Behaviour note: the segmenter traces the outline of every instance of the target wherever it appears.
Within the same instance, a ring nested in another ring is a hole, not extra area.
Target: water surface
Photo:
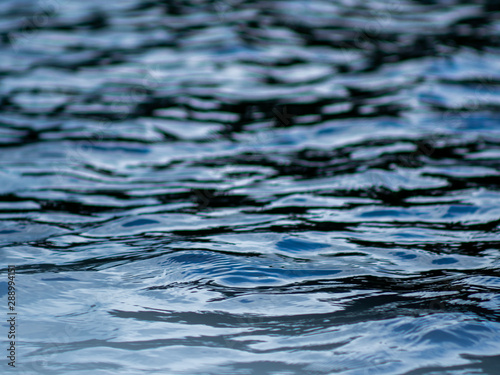
[[[9,1],[0,3],[0,254],[2,261],[2,304],[6,306],[7,264],[17,265],[18,337],[17,372],[27,374],[183,374],[201,375],[274,374],[433,375],[498,374],[500,363],[500,9],[497,1],[350,1],[303,0],[151,1]]]

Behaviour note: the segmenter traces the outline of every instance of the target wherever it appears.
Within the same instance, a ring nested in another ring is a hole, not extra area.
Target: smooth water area
[[[4,353],[0,359],[3,372],[24,374],[311,375],[337,374],[434,375],[500,374],[500,3],[495,0],[460,1],[252,0],[183,1],[13,0],[0,2],[0,232],[2,340],[6,339],[7,265],[16,265],[18,327],[16,369],[9,368]]]

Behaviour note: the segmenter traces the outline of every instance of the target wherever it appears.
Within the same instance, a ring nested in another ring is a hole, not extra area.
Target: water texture
[[[164,374],[221,375],[258,374],[435,375],[500,374],[500,3],[495,0],[459,1],[251,0],[186,1],[10,0],[0,2],[0,239],[2,307],[7,305],[7,264],[17,267],[18,352],[16,369],[10,369],[2,354],[2,372],[25,374]],[[8,327],[2,314],[2,341]]]

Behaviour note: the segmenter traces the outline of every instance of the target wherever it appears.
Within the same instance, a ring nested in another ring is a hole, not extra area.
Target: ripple
[[[500,10],[494,1],[378,1],[193,1],[164,2],[145,0],[110,2],[65,0],[47,2],[6,0],[0,4],[0,240],[4,264],[16,264],[20,319],[19,368],[26,374],[130,373],[195,374],[496,374],[499,361],[500,162],[498,42]],[[6,299],[7,283],[0,280],[0,295]]]

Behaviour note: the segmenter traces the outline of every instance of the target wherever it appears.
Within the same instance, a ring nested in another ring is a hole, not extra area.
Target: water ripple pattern
[[[18,368],[10,369],[4,354],[0,360],[5,371],[25,374],[300,375],[431,375],[500,374],[500,9],[498,0],[275,0],[119,0],[5,0],[0,3],[0,242],[2,307],[7,305],[7,264],[16,265],[18,292]]]

